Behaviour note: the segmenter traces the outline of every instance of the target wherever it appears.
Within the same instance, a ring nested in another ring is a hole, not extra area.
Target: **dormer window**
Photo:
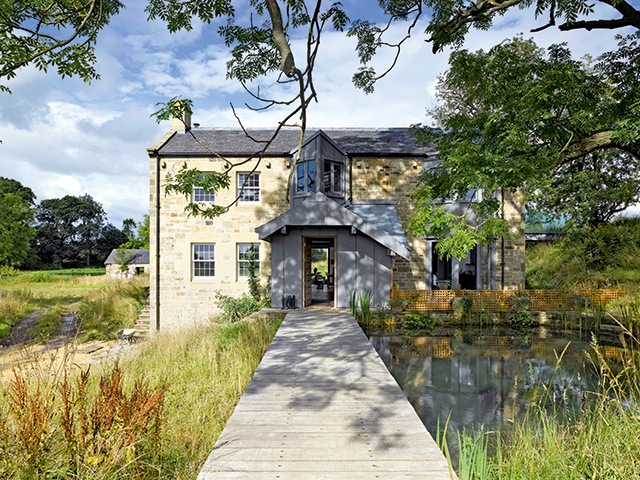
[[[293,206],[316,193],[322,193],[341,203],[346,202],[347,180],[347,172],[346,168],[347,156],[328,136],[319,130],[306,140],[300,153],[300,158],[294,167],[290,200]]]
[[[316,191],[316,165],[315,160],[300,161],[296,167],[296,181],[295,196],[303,196],[315,193]]]

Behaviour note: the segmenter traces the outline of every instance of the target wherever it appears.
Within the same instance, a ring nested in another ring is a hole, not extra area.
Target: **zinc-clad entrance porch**
[[[456,477],[449,472],[445,458],[400,389],[351,315],[334,310],[320,310],[308,309],[288,314],[199,475],[198,480],[221,479],[374,479],[425,479],[446,480]]]

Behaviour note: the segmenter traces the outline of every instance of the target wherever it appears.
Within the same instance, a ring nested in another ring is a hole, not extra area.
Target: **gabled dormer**
[[[303,144],[300,159],[294,168],[291,190],[290,202],[293,207],[317,192],[321,192],[339,203],[345,203],[347,196],[347,156],[323,131],[319,130],[308,138]],[[291,153],[296,157],[297,150]]]

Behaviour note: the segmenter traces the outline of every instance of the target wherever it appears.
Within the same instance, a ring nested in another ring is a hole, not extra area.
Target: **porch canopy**
[[[277,217],[256,229],[260,239],[271,243],[271,268],[272,306],[277,307],[284,304],[285,298],[292,299],[296,307],[309,306],[313,301],[311,291],[311,250],[314,244],[329,245],[329,277],[335,279],[333,294],[334,307],[348,308],[352,292],[366,290],[372,293],[374,305],[387,305],[390,298],[392,259],[396,256],[409,260],[410,250],[397,213],[395,201],[361,201],[343,205],[328,197],[323,193],[317,192]],[[331,276],[335,265],[335,277]]]
[[[293,227],[350,227],[365,235],[404,259],[409,261],[410,249],[396,210],[396,202],[390,201],[357,201],[345,206],[331,199],[321,192],[317,192],[303,202],[297,205],[263,225],[255,229],[261,240],[270,241],[272,236],[276,234],[286,234],[287,230]]]

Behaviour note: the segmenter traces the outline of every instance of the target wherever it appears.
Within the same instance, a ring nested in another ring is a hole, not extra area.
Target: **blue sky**
[[[70,195],[90,194],[105,207],[110,222],[119,227],[124,217],[140,221],[149,210],[148,158],[146,148],[152,146],[168,128],[168,124],[158,125],[150,115],[157,109],[156,104],[178,95],[194,100],[194,120],[204,127],[237,126],[229,105],[233,101],[247,126],[271,127],[283,116],[282,111],[255,112],[242,108],[243,98],[240,85],[226,79],[225,65],[229,54],[211,26],[196,25],[193,31],[169,34],[162,22],[147,22],[143,9],[146,1],[134,1],[101,32],[97,49],[99,80],[88,85],[77,79],[60,79],[52,72],[46,74],[29,67],[22,69],[9,85],[14,94],[0,94],[0,176],[12,178],[33,189],[38,201]],[[309,125],[319,127],[375,127],[408,126],[415,123],[431,123],[425,109],[434,107],[437,76],[446,70],[449,51],[434,55],[424,41],[424,24],[416,28],[414,37],[406,46],[394,71],[379,83],[374,94],[366,95],[352,86],[351,77],[358,67],[353,40],[338,32],[325,32],[316,66],[315,81],[318,92],[318,103],[313,104],[309,113]],[[528,30],[544,23],[544,19],[534,20],[530,12],[516,10],[497,20],[495,28],[487,32],[471,32],[464,47],[472,50],[487,49],[503,40],[521,33],[543,46],[567,41],[576,57],[595,55],[615,47],[614,32],[605,31],[564,33],[552,28],[533,35]],[[342,1],[354,13],[366,11],[372,0]],[[303,57],[304,39],[293,39],[293,46],[299,63]],[[278,90],[266,79],[262,91],[276,95]],[[380,55],[381,66],[390,61],[390,53]]]

